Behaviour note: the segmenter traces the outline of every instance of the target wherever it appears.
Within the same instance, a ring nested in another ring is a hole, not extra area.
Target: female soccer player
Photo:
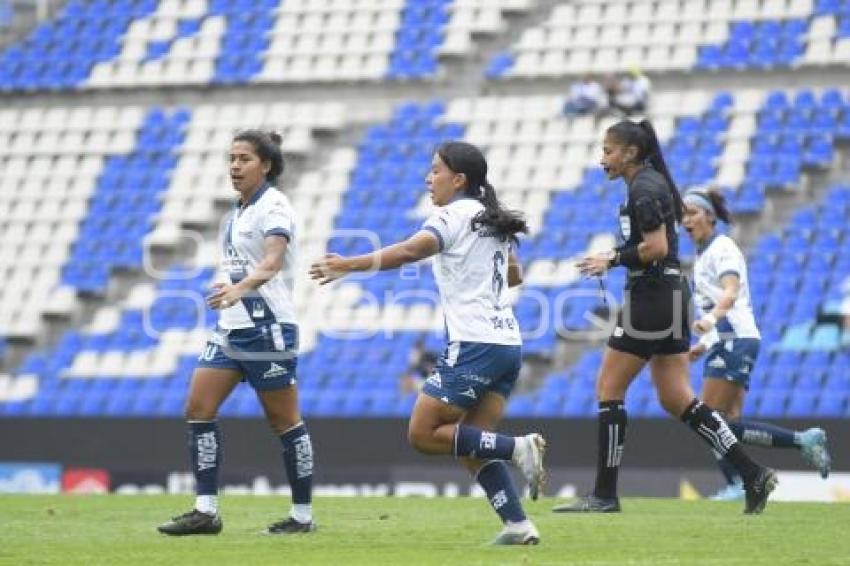
[[[434,272],[446,320],[449,345],[419,395],[409,423],[408,438],[415,450],[432,455],[453,455],[461,460],[485,491],[491,504],[505,525],[493,544],[538,544],[539,532],[525,515],[505,461],[516,463],[530,484],[531,497],[536,500],[543,478],[543,453],[546,443],[539,433],[514,438],[493,432],[501,419],[507,399],[517,379],[521,363],[521,337],[506,294],[507,287],[521,284],[521,269],[513,252],[518,233],[527,231],[527,224],[517,213],[503,209],[487,177],[487,163],[479,149],[465,142],[446,142],[436,150],[426,182],[436,211],[423,225],[421,230],[406,240],[362,256],[342,257],[331,253],[311,266],[310,275],[323,285],[354,271],[388,270],[435,255]]]
[[[579,264],[580,271],[587,276],[596,276],[615,266],[624,266],[628,272],[623,306],[605,352],[597,380],[599,436],[596,485],[592,494],[574,503],[555,507],[555,512],[618,512],[617,477],[623,450],[627,420],[624,401],[628,386],[648,361],[660,403],[670,414],[680,418],[733,465],[743,478],[746,492],[745,513],[761,513],[776,482],[776,473],[755,463],[747,456],[721,416],[696,398],[689,384],[689,284],[680,271],[676,225],[682,218],[682,201],[666,167],[653,127],[645,120],[639,123],[625,120],[609,127],[604,138],[601,164],[609,179],[623,178],[628,186],[628,195],[619,215],[623,244],[614,250],[584,258]]]
[[[752,313],[747,269],[744,257],[734,240],[717,232],[717,220],[730,224],[731,217],[722,194],[713,190],[690,190],[684,197],[684,226],[698,250],[694,271],[697,307],[702,314],[692,330],[702,338],[690,350],[690,360],[695,360],[707,352],[704,369],[704,379],[701,398],[711,407],[721,412],[738,440],[747,444],[781,448],[797,448],[808,463],[818,469],[822,477],[828,477],[831,461],[827,448],[825,432],[819,428],[811,428],[805,431],[793,431],[765,423],[739,420],[751,373],[759,353],[760,335]],[[713,497],[720,500],[744,499],[744,492],[741,480],[733,466],[714,452],[728,485]]]
[[[247,380],[255,390],[269,422],[282,443],[285,469],[291,487],[293,504],[288,518],[270,525],[267,532],[275,534],[300,533],[314,531],[311,503],[313,456],[311,439],[299,413],[296,380],[298,336],[293,299],[293,287],[296,253],[295,214],[287,197],[270,186],[284,170],[279,135],[248,129],[234,136],[229,154],[231,180],[239,198],[222,234],[223,259],[220,271],[227,279],[216,284],[206,303],[220,312],[217,326],[200,357],[192,379],[185,411],[190,431],[189,447],[197,493],[194,509],[159,526],[159,532],[170,535],[219,534],[222,528],[217,502],[218,478],[221,455],[221,437],[216,421],[218,409],[241,379]]]

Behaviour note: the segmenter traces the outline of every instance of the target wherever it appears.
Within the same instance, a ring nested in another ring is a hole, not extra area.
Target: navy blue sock
[[[305,424],[302,422],[280,435],[280,439],[283,446],[283,458],[288,480],[291,488],[293,504],[311,504],[313,468],[313,452],[311,440]]]
[[[493,432],[484,431],[476,427],[459,423],[456,429],[454,447],[454,456],[459,457],[473,457],[485,460],[491,459],[510,460],[513,454],[515,442],[514,438]]]
[[[190,432],[189,445],[193,470],[196,482],[196,495],[216,495],[218,491],[218,473],[221,462],[221,443],[220,432],[216,421],[208,422],[189,422]]]
[[[739,484],[742,482],[740,476],[730,462],[715,450],[712,450],[717,462],[717,464],[728,485]]]
[[[514,523],[524,521],[526,517],[507,465],[501,460],[489,460],[479,470],[476,479],[484,490],[492,506],[503,522],[509,521]]]
[[[743,420],[737,421],[729,421],[728,426],[739,440],[746,444],[769,447],[788,448],[799,447],[795,440],[795,435],[794,431],[766,423]]]

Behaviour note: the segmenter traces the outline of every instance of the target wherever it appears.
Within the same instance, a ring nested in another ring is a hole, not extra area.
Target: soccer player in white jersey
[[[159,526],[159,532],[170,535],[219,534],[222,528],[217,499],[222,440],[216,421],[218,409],[241,380],[245,380],[254,388],[268,421],[282,442],[284,463],[292,494],[292,505],[288,518],[269,525],[268,532],[274,534],[305,533],[315,530],[311,507],[313,460],[311,439],[299,413],[296,380],[298,332],[293,295],[296,243],[295,214],[287,197],[271,186],[284,167],[279,135],[256,130],[245,130],[234,137],[229,154],[231,180],[239,197],[221,235],[223,253],[220,274],[223,280],[215,283],[206,303],[220,313],[217,325],[200,357],[192,378],[185,411],[190,430],[190,449],[197,496],[193,510]]]
[[[807,462],[818,470],[825,479],[830,472],[830,456],[827,448],[825,431],[815,427],[804,431],[793,431],[769,424],[741,419],[741,413],[751,374],[759,352],[761,337],[753,316],[745,258],[733,239],[717,232],[717,220],[730,224],[731,217],[722,194],[714,190],[693,189],[685,195],[683,225],[697,247],[697,258],[694,266],[695,300],[700,317],[694,324],[694,332],[702,337],[689,351],[692,362],[706,353],[702,398],[711,407],[725,414],[729,427],[739,440],[749,444],[780,448],[798,448]],[[713,497],[722,500],[744,499],[744,492],[740,477],[725,459],[714,453],[728,484]]]
[[[524,512],[505,461],[516,463],[529,483],[531,498],[536,499],[543,480],[544,439],[538,433],[515,437],[494,433],[519,374],[521,363],[521,335],[506,293],[508,287],[521,284],[521,269],[514,252],[518,233],[527,231],[527,225],[518,213],[504,209],[487,179],[487,162],[478,148],[465,142],[446,142],[436,150],[426,182],[436,209],[418,232],[406,240],[361,256],[347,257],[331,254],[311,266],[310,276],[324,284],[356,271],[387,270],[434,256],[434,274],[446,320],[448,344],[433,374],[428,378],[418,398],[409,423],[408,440],[415,449],[428,455],[454,455],[475,476],[505,526],[493,544],[538,544],[540,534]]]

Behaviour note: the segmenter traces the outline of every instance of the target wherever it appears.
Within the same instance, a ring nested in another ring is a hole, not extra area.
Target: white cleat
[[[534,525],[528,520],[518,523],[507,523],[503,529],[490,544],[494,545],[537,545],[540,541],[540,534]]]
[[[546,445],[545,439],[538,433],[533,433],[521,437],[517,437],[512,461],[517,466],[524,476],[529,486],[531,500],[537,500],[545,478],[545,473],[543,461]]]

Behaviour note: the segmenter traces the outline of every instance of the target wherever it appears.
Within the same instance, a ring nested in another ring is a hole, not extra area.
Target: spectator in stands
[[[569,116],[595,113],[606,109],[608,105],[608,96],[600,83],[591,75],[585,75],[580,81],[574,82],[571,86],[569,96],[564,108],[564,113]]]
[[[362,256],[347,257],[331,254],[311,265],[311,277],[325,284],[354,271],[389,270],[433,256],[435,276],[445,314],[449,343],[434,372],[423,385],[409,422],[408,439],[416,450],[429,455],[455,455],[475,477],[505,526],[493,543],[507,545],[538,543],[539,532],[525,514],[505,460],[517,465],[530,485],[532,498],[536,500],[543,477],[543,454],[545,442],[540,434],[512,437],[495,432],[518,376],[521,363],[521,336],[506,293],[507,288],[521,283],[521,269],[514,252],[518,233],[527,231],[526,221],[517,213],[503,208],[487,178],[487,163],[479,148],[464,142],[446,142],[437,149],[426,181],[436,210],[417,233],[406,240]]]
[[[830,470],[830,456],[827,449],[825,432],[820,427],[797,432],[770,424],[740,419],[751,373],[758,357],[761,337],[753,316],[745,258],[735,242],[728,236],[718,233],[716,226],[718,220],[730,224],[731,217],[722,194],[715,190],[691,190],[684,197],[684,227],[698,249],[694,272],[697,309],[701,316],[695,323],[692,330],[702,338],[689,350],[690,359],[694,361],[706,353],[702,399],[710,406],[723,414],[736,438],[743,443],[770,447],[799,449],[803,458],[826,478]],[[713,499],[727,500],[744,499],[744,491],[741,478],[727,460],[715,452],[718,464],[728,484]]]
[[[161,525],[158,531],[171,535],[218,534],[222,528],[217,502],[218,478],[222,442],[216,419],[219,408],[240,381],[245,380],[254,388],[270,424],[282,443],[284,465],[291,489],[293,504],[288,518],[270,525],[267,530],[272,534],[304,533],[314,531],[311,505],[313,465],[313,451],[309,433],[299,414],[296,378],[298,335],[292,286],[296,261],[295,214],[287,198],[271,186],[284,168],[279,135],[248,129],[233,137],[229,155],[231,180],[239,197],[222,233],[223,257],[220,273],[226,280],[215,284],[207,300],[209,306],[220,313],[217,325],[200,357],[192,378],[186,406],[186,416],[190,430],[190,453],[198,492],[194,509]]]
[[[608,87],[611,107],[618,110],[627,116],[638,113],[644,113],[648,109],[651,90],[651,81],[642,73],[640,69],[635,68]]]
[[[419,392],[425,381],[434,371],[438,358],[437,354],[427,349],[423,339],[419,339],[415,344],[410,356],[410,364],[407,370],[401,379],[400,386],[402,393],[406,393]]]
[[[747,498],[745,513],[761,513],[776,482],[775,473],[750,459],[718,413],[696,398],[689,384],[688,352],[690,343],[688,316],[690,289],[687,279],[682,275],[678,253],[677,223],[682,220],[682,200],[666,166],[654,129],[647,120],[637,123],[625,119],[609,127],[604,138],[601,164],[609,179],[623,178],[628,186],[627,201],[619,210],[622,244],[613,250],[586,257],[577,266],[585,276],[599,276],[615,266],[624,266],[628,271],[624,302],[603,357],[597,380],[599,434],[596,483],[593,493],[573,503],[555,507],[555,512],[619,512],[621,508],[617,493],[617,478],[624,447],[627,418],[624,401],[629,385],[648,362],[660,402],[667,411],[689,425],[703,440],[726,457],[744,479]]]
[[[816,321],[817,325],[830,324],[835,326],[846,333],[850,332],[850,276],[841,284],[841,291],[844,297],[842,300],[834,305],[821,305],[818,310]]]

